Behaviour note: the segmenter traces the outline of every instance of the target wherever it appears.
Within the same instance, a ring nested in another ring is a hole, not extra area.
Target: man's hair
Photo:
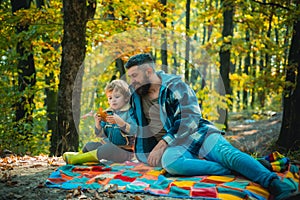
[[[144,54],[138,54],[133,56],[129,58],[128,62],[125,64],[125,68],[128,69],[132,67],[133,66],[140,66],[144,64],[150,64],[150,65],[154,70],[154,60],[150,54],[146,53]]]
[[[110,82],[105,88],[105,93],[109,92],[113,92],[111,91],[115,90],[121,93],[126,98],[130,97],[130,93],[128,84],[125,81],[121,80],[114,80]]]

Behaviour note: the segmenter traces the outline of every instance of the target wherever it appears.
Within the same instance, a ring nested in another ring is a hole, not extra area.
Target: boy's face
[[[106,93],[106,94],[108,101],[108,102],[110,106],[113,110],[120,110],[128,101],[128,99],[125,99],[124,95],[122,94],[118,91],[114,89],[113,91],[110,91]]]

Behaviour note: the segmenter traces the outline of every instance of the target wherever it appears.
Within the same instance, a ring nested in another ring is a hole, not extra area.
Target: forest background
[[[80,118],[92,110],[108,107],[103,87],[110,81],[117,78],[126,79],[124,64],[131,55],[143,52],[150,52],[161,70],[180,75],[195,91],[202,109],[203,117],[216,123],[218,127],[227,130],[229,113],[238,112],[251,113],[252,119],[259,120],[260,114],[268,111],[283,112],[282,124],[279,138],[274,138],[274,144],[285,151],[299,150],[300,132],[300,74],[300,16],[299,1],[259,0],[234,1],[230,0],[188,0],[184,1],[164,0],[126,1],[118,0],[58,1],[2,0],[0,4],[1,14],[0,21],[1,71],[0,104],[0,151],[7,149],[19,155],[27,154],[36,155],[40,153],[59,156],[66,151],[78,151],[86,141],[93,140],[93,118]]]

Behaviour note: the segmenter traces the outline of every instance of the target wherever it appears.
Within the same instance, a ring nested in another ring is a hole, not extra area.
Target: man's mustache
[[[148,92],[151,85],[150,83],[141,84],[139,83],[133,83],[129,85],[129,86],[131,90],[131,91],[135,91],[136,92],[140,95],[146,95]]]
[[[141,86],[145,85],[147,84],[143,84],[143,85],[139,83],[133,83],[128,86],[132,88],[143,87]]]

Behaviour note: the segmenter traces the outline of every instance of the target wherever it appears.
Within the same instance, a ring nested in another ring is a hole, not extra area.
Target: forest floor
[[[175,198],[160,197],[142,194],[117,193],[109,192],[97,193],[94,191],[82,191],[78,189],[69,191],[60,189],[48,188],[44,186],[45,181],[52,172],[59,166],[64,164],[63,160],[59,157],[49,157],[45,155],[35,156],[26,156],[20,157],[3,150],[2,149],[0,161],[0,200],[19,199],[33,200],[60,199],[132,199],[136,200],[143,199],[149,200],[160,199],[173,199]],[[267,155],[270,153],[269,147],[275,142],[279,135],[282,115],[279,113],[268,113],[263,119],[256,121],[242,114],[237,113],[230,115],[229,129],[226,136],[233,145],[250,154],[258,156]]]

